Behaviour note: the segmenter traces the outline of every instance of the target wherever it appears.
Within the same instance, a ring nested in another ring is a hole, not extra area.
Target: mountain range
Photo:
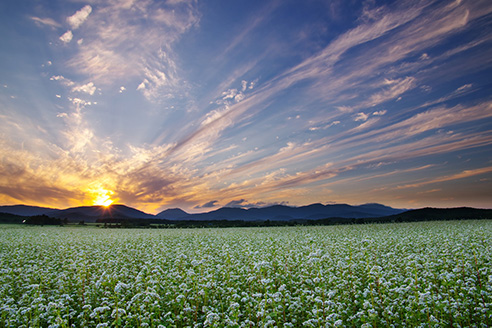
[[[246,209],[233,207],[224,207],[207,213],[189,214],[179,209],[170,209],[160,212],[157,217],[170,220],[188,220],[201,221],[224,220],[263,221],[267,220],[276,221],[287,221],[297,219],[313,220],[330,217],[349,218],[363,218],[378,217],[398,214],[405,211],[404,209],[396,209],[379,204],[367,204],[355,206],[344,204],[335,204],[325,205],[317,203],[309,205],[297,207],[281,205],[275,205],[267,207]]]
[[[202,221],[225,220],[260,221],[288,221],[296,219],[313,220],[332,217],[345,218],[369,218],[396,215],[407,210],[397,209],[379,204],[367,204],[355,206],[344,204],[332,204],[328,205],[318,204],[297,207],[282,205],[276,205],[267,207],[246,209],[233,207],[224,207],[208,212],[191,214],[177,208],[164,210],[156,215],[148,214],[139,210],[120,204],[116,204],[108,207],[100,206],[87,206],[59,209],[24,205],[0,206],[0,213],[4,213],[21,216],[28,216],[45,215],[51,217],[63,219],[67,218],[70,221],[77,221],[94,222],[101,219],[150,219]]]
[[[55,218],[65,219],[66,217],[70,221],[77,221],[94,222],[99,219],[109,219],[114,218],[123,219],[127,218],[134,219],[156,219],[155,215],[145,213],[139,210],[120,204],[116,204],[107,207],[103,206],[85,206],[63,209],[59,209],[42,207],[23,205],[0,206],[0,213],[4,213],[21,216],[29,217],[31,216],[44,215]]]

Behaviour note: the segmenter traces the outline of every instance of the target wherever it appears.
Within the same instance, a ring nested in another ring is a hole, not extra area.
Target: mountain
[[[5,213],[17,215],[22,216],[28,216],[41,215],[49,213],[57,210],[53,208],[41,207],[36,206],[20,205],[11,205],[7,206],[0,206],[0,213]]]
[[[70,221],[79,221],[94,222],[98,219],[105,218],[115,218],[122,219],[126,218],[137,219],[155,219],[155,216],[124,205],[116,204],[107,207],[101,206],[89,206],[75,207],[61,210],[57,209],[24,205],[0,206],[0,213],[3,213],[27,217],[39,215],[46,215],[50,217],[58,218],[62,219],[66,218]]]
[[[425,208],[412,210],[396,209],[379,204],[367,204],[355,206],[344,204],[333,204],[329,205],[315,204],[297,207],[281,205],[277,205],[261,208],[254,208],[246,209],[234,207],[224,207],[210,212],[190,214],[178,208],[167,209],[154,216],[121,204],[116,204],[108,207],[100,206],[89,206],[75,207],[61,210],[57,209],[24,205],[0,206],[0,223],[22,223],[27,217],[45,215],[58,219],[67,219],[73,222],[131,222],[138,225],[154,223],[159,224],[197,224],[213,224],[225,224],[225,226],[242,221],[247,225],[261,220],[265,224],[282,224],[294,220],[301,221],[305,223],[324,224],[384,222],[406,222],[440,220],[482,219],[492,219],[492,209],[478,209],[465,207],[457,208]]]
[[[330,217],[349,218],[366,218],[379,217],[399,214],[406,210],[401,209],[396,209],[378,204],[368,204],[355,206],[344,204],[334,204],[330,205],[316,204],[312,204],[306,206],[296,207],[281,205],[277,205],[261,208],[254,208],[246,209],[234,207],[224,207],[210,212],[193,214],[189,214],[178,209],[167,210],[160,213],[157,216],[162,218],[188,220],[204,221],[223,220],[262,221],[270,220],[275,221],[287,221],[297,219],[307,219],[312,220]],[[171,216],[170,213],[180,213],[180,211],[188,215],[177,215]]]
[[[47,213],[47,215],[59,218],[67,218],[70,220],[82,220],[90,222],[96,221],[98,219],[123,219],[127,218],[134,219],[154,219],[155,216],[127,206],[119,204],[115,204],[107,207],[103,206],[86,206],[70,208],[63,210],[59,210],[55,212]]]
[[[26,218],[25,216],[21,216],[9,213],[4,213],[0,212],[0,223],[3,224],[21,224]]]
[[[158,218],[165,219],[173,220],[178,219],[183,219],[187,218],[190,214],[178,208],[170,208],[172,209],[167,209],[161,212],[156,215]]]
[[[178,208],[166,209],[155,216],[121,204],[115,204],[108,207],[100,206],[86,206],[63,209],[57,209],[24,205],[0,206],[0,213],[5,213],[23,216],[46,215],[57,218],[66,218],[72,221],[82,220],[90,222],[103,218],[161,219],[172,220],[197,220],[201,221],[224,220],[265,221],[265,220],[284,221],[295,219],[318,219],[330,217],[350,218],[379,217],[398,214],[405,210],[396,209],[379,204],[367,204],[356,206],[344,204],[337,204],[325,205],[317,203],[305,206],[296,207],[281,205],[275,205],[267,207],[246,209],[235,207],[224,207],[210,212],[190,214]]]
[[[428,207],[419,209],[411,210],[398,214],[385,217],[384,220],[392,220],[398,222],[400,221],[405,222],[419,221],[442,220],[457,220],[480,219],[492,219],[492,209],[479,209],[466,207],[452,208],[430,208]]]
[[[384,213],[385,216],[392,215],[394,215],[395,209],[391,207],[376,203],[367,203],[369,204],[364,204],[359,206],[359,208],[372,210],[377,211],[380,213]],[[399,209],[400,212],[409,211],[406,209]]]

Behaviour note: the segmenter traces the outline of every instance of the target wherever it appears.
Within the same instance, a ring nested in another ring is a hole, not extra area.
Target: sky
[[[178,207],[191,213],[210,211],[224,206],[259,207],[280,204],[299,206],[314,203],[381,204],[401,208],[470,206],[492,209],[492,1],[486,0],[431,1],[325,0],[283,1],[89,0],[4,0],[0,2],[0,205],[25,204],[61,208],[85,205],[120,203],[151,213]]]

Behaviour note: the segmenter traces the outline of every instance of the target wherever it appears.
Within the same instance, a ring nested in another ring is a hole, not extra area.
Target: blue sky
[[[103,0],[75,1],[6,0],[0,3],[0,153],[0,204],[24,204],[61,207],[119,202],[152,213],[177,206],[190,212],[205,211],[228,205],[248,207],[276,204],[303,205],[317,202],[358,204],[376,202],[399,208],[470,206],[491,208],[492,200],[492,3],[488,1],[199,1]]]

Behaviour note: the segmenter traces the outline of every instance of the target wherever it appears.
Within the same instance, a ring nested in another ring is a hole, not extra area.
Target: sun
[[[108,197],[102,197],[95,200],[94,201],[94,205],[101,205],[107,207],[111,205],[114,201],[107,196]]]
[[[92,190],[93,198],[93,205],[98,205],[107,207],[111,205],[114,201],[111,197],[114,193],[113,191],[105,189],[101,187],[94,190]]]

